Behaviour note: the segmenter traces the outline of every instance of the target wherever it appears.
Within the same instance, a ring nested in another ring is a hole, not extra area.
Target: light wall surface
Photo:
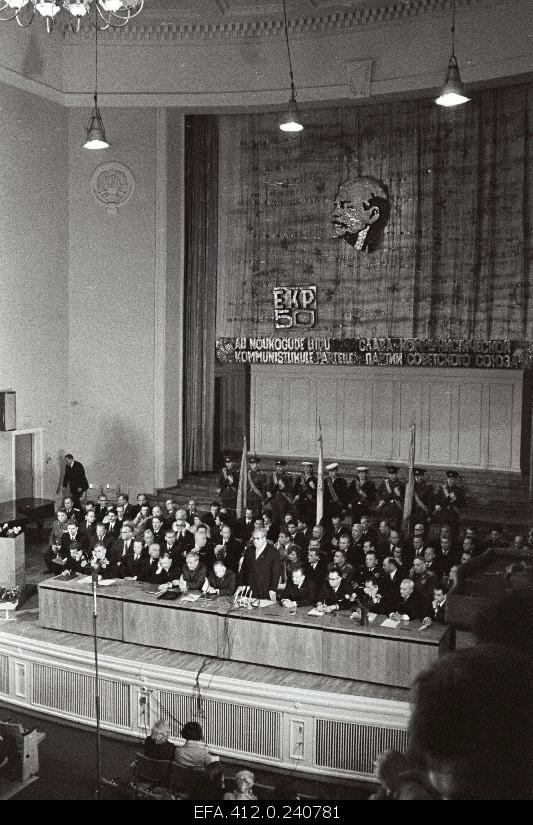
[[[67,111],[59,105],[0,83],[0,214],[3,220],[0,241],[0,388],[13,388],[17,394],[17,428],[43,427],[45,463],[44,495],[54,497],[59,479],[59,454],[68,448],[68,351],[69,331],[68,308],[68,248]],[[0,469],[0,499],[10,498],[3,495],[6,477],[12,469],[2,465]]]
[[[145,487],[152,491],[154,478],[154,357],[156,166],[156,111],[105,111],[105,125],[113,145],[107,152],[90,152],[81,148],[87,111],[76,109],[69,112],[69,303],[70,334],[69,367],[71,408],[70,427],[72,449],[84,462],[89,482],[96,485],[121,483],[122,489],[134,494]],[[129,167],[136,181],[134,196],[116,215],[110,215],[102,205],[96,203],[90,189],[91,175],[96,166],[116,159]]]

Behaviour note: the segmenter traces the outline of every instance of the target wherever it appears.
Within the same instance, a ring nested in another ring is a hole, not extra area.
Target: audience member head
[[[75,523],[71,523],[69,522],[67,526],[67,530],[72,540],[75,537],[78,529],[78,525]]]
[[[426,547],[424,551],[424,559],[427,564],[432,564],[436,559],[437,553],[436,555],[436,550],[432,545]]]
[[[346,554],[347,551],[350,545],[350,536],[345,533],[340,533],[338,540],[338,549]]]
[[[104,494],[100,494],[98,498],[98,502],[100,509],[101,510],[105,509],[107,505],[107,496]]]
[[[412,709],[409,732],[413,751],[424,766],[433,786],[442,799],[473,800],[519,800],[533,798],[533,686],[530,666],[525,658],[502,646],[488,645],[463,649],[438,659],[430,669],[417,677],[412,690]]]
[[[401,547],[399,546],[394,546],[393,549],[393,557],[394,559],[397,563],[399,567],[403,566],[403,551]]]
[[[425,561],[421,557],[417,557],[413,560],[412,567],[412,571],[411,571],[414,576],[422,576],[427,570]]]
[[[151,545],[154,541],[154,535],[153,531],[149,528],[148,528],[143,531],[143,538],[146,545]]]
[[[212,501],[210,504],[210,513],[214,516],[219,512],[220,508],[220,503],[217,501]]]
[[[375,556],[375,551],[374,542],[370,540],[365,540],[363,544],[363,551],[366,557],[369,553],[373,553]]]
[[[346,557],[345,553],[342,549],[338,548],[334,553],[333,558],[333,563],[340,568],[343,568],[346,563]]]
[[[170,727],[167,721],[162,719],[158,719],[154,724],[151,729],[150,735],[156,744],[162,744],[167,741],[170,735]]]
[[[314,525],[312,531],[312,538],[320,541],[323,537],[324,533],[324,529],[322,525]]]
[[[131,540],[133,536],[133,532],[131,526],[128,522],[125,522],[121,529],[121,537],[124,542],[127,542]]]
[[[223,540],[227,542],[231,537],[231,528],[228,524],[223,524],[220,531],[220,534]]]
[[[217,578],[223,578],[226,573],[227,569],[225,562],[222,558],[217,558],[213,564],[213,572]]]
[[[300,550],[297,545],[291,544],[288,549],[287,556],[287,561],[292,565],[301,563],[300,554]]]
[[[186,565],[189,570],[192,571],[196,570],[199,565],[200,561],[199,556],[197,552],[189,551],[186,555]]]
[[[310,540],[308,548],[308,559],[309,563],[314,563],[320,561],[320,543],[314,540]]]
[[[355,523],[352,527],[351,533],[354,543],[358,543],[363,535],[363,526],[359,523]]]
[[[424,538],[425,534],[425,528],[424,524],[420,523],[416,523],[414,527],[414,536],[419,536],[423,538]]]
[[[413,548],[416,554],[417,553],[423,548],[424,544],[424,540],[423,536],[417,535],[416,534],[413,538],[412,543]]]
[[[292,581],[295,586],[300,586],[305,579],[305,573],[304,569],[300,564],[296,564],[292,569],[291,573]]]
[[[64,508],[68,511],[72,509],[73,507],[73,501],[71,497],[70,496],[66,496],[63,500],[63,504]]]
[[[160,545],[156,543],[151,543],[148,549],[149,555],[152,560],[156,560],[159,559],[160,555]]]
[[[469,550],[463,550],[460,560],[461,564],[463,564],[466,562],[471,560],[472,556],[472,552]]]
[[[365,565],[369,570],[373,570],[377,564],[377,559],[375,551],[370,551],[365,554]]]
[[[433,588],[433,602],[438,606],[444,603],[446,596],[446,590],[442,585],[438,585]]]
[[[203,731],[201,725],[197,722],[192,721],[188,721],[183,727],[181,731],[181,737],[188,741],[201,741],[203,738]]]
[[[391,531],[387,521],[386,520],[382,520],[379,524],[379,530],[380,534],[384,536],[389,539],[390,539],[390,533]]]
[[[413,592],[414,588],[414,582],[410,579],[403,579],[400,584],[400,594],[403,599],[409,598]]]
[[[159,560],[159,564],[162,569],[168,572],[172,564],[172,559],[169,554],[165,552],[165,553],[161,554]]]
[[[394,547],[399,546],[401,542],[401,538],[399,532],[395,529],[391,529],[389,538],[390,544],[394,546]]]
[[[531,631],[533,627],[533,589],[529,588],[514,589],[487,603],[475,614],[473,622],[473,632],[480,643],[492,643],[511,648],[524,655],[533,663],[533,635]]]
[[[56,518],[59,523],[62,524],[66,523],[68,516],[66,510],[63,508],[59,508],[56,513]]]
[[[248,770],[240,770],[235,775],[235,784],[237,792],[243,796],[245,796],[251,793],[254,786],[255,780],[254,774]]]
[[[148,504],[147,499],[147,497],[145,493],[139,493],[137,496],[137,503],[139,507],[140,508]]]
[[[383,561],[382,565],[384,572],[390,575],[391,574],[399,569],[398,562],[391,556],[387,556]]]
[[[328,567],[328,580],[329,584],[332,588],[336,589],[342,580],[342,573],[338,566],[331,564]]]
[[[364,532],[365,532],[369,529],[370,525],[370,518],[367,514],[363,514],[360,518],[359,523],[360,523],[362,527]]]
[[[462,543],[462,547],[463,551],[470,553],[471,557],[474,553],[475,549],[475,542],[471,537],[465,536]]]

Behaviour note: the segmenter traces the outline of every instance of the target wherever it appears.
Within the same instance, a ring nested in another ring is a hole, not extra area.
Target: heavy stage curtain
[[[443,110],[430,99],[305,111],[305,130],[296,138],[279,132],[275,113],[220,117],[219,240],[217,330],[218,336],[273,335],[272,287],[309,284],[317,286],[318,321],[314,333],[340,337],[384,335],[422,337],[533,338],[530,180],[528,146],[533,98],[533,84],[525,84],[474,93],[472,102],[455,110]],[[391,200],[391,215],[379,251],[359,252],[332,234],[330,220],[336,190],[349,176],[373,176],[387,185]]]
[[[186,118],[185,169],[186,244],[185,259],[185,340],[184,473],[211,470],[213,465],[214,366],[217,251],[218,124],[215,116],[191,116]]]

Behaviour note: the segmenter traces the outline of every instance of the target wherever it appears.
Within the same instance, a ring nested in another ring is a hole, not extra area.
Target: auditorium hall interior
[[[0,800],[204,800],[229,812],[235,799],[271,818],[343,818],[354,799],[533,799],[533,160],[533,1],[512,0],[0,0]]]

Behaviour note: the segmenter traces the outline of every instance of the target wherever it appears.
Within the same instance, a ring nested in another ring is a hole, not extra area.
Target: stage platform
[[[170,719],[173,735],[178,735],[181,725],[190,718],[201,722],[210,747],[221,755],[247,762],[314,775],[320,774],[349,779],[371,779],[374,756],[386,748],[406,748],[409,709],[407,689],[374,684],[364,680],[346,679],[235,661],[112,640],[98,641],[101,684],[102,727],[115,733],[142,738],[160,714]],[[0,699],[13,705],[84,724],[94,724],[94,663],[93,640],[90,636],[40,627],[38,610],[19,610],[14,621],[0,623]]]

